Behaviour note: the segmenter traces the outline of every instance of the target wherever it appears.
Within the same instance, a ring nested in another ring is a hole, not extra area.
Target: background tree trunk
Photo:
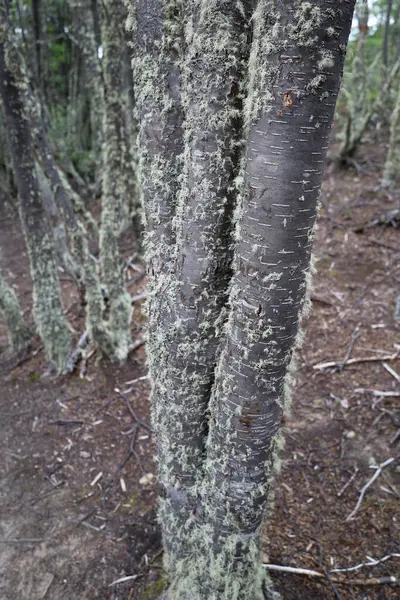
[[[48,359],[58,372],[62,372],[65,368],[71,342],[71,337],[62,308],[59,283],[56,269],[54,243],[42,204],[36,175],[32,139],[26,110],[23,104],[23,95],[24,77],[18,53],[10,38],[4,0],[0,0],[0,89],[9,138],[15,177],[18,190],[19,208],[29,253],[31,272],[34,288],[34,315],[39,334],[43,341]]]
[[[103,177],[101,229],[100,234],[100,257],[102,274],[109,298],[109,326],[113,333],[114,345],[114,356],[121,362],[126,360],[131,342],[130,321],[132,312],[130,295],[125,289],[124,275],[118,245],[118,239],[122,221],[127,219],[126,211],[129,206],[128,196],[135,194],[138,190],[135,181],[134,165],[131,145],[125,127],[125,108],[122,93],[122,84],[123,70],[121,64],[121,52],[125,43],[123,26],[126,19],[125,9],[119,0],[105,0],[100,11],[101,27],[103,46],[103,67],[105,90],[104,98],[103,133]]]
[[[31,337],[31,333],[26,325],[23,317],[18,299],[14,291],[5,281],[0,272],[0,310],[3,314],[7,329],[10,344],[13,351],[18,351],[27,345]]]
[[[392,8],[392,0],[387,0],[386,15],[384,30],[383,45],[383,63],[386,68],[389,63],[389,48],[390,26],[390,20]]]
[[[383,172],[383,184],[388,187],[394,187],[399,176],[400,172],[400,86],[397,91],[397,98],[395,107],[391,117],[390,126],[390,135],[388,152]]]
[[[69,4],[73,15],[73,32],[83,57],[85,73],[88,87],[90,91],[90,119],[91,127],[92,147],[98,155],[101,151],[103,138],[102,134],[102,130],[104,103],[104,94],[103,79],[95,33],[95,24],[91,0],[69,0]]]

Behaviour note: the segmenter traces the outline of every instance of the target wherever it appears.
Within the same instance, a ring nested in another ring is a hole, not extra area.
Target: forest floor
[[[315,248],[318,271],[314,280],[312,311],[307,321],[305,344],[300,352],[294,387],[292,414],[285,419],[286,447],[265,534],[265,559],[267,563],[318,570],[325,575],[320,578],[272,571],[272,577],[284,600],[386,600],[398,598],[399,589],[381,579],[400,574],[398,555],[374,567],[364,567],[349,573],[332,573],[332,569],[345,568],[400,552],[399,467],[399,398],[400,346],[400,231],[383,225],[362,229],[370,221],[399,205],[399,198],[379,188],[381,149],[373,143],[363,145],[361,171],[327,168]],[[156,482],[152,437],[146,426],[139,426],[135,441],[131,427],[142,420],[149,423],[148,379],[127,383],[146,375],[144,347],[137,350],[122,369],[92,355],[73,375],[55,379],[47,375],[42,346],[36,338],[29,355],[15,359],[7,356],[5,329],[0,322],[0,599],[5,600],[153,600],[163,588],[161,539],[156,521]],[[25,314],[29,320],[32,302],[26,251],[18,219],[3,208],[0,217],[1,269],[20,297]],[[62,282],[65,305],[78,337],[83,325],[82,312],[75,289],[67,278]],[[376,472],[372,467],[393,458],[368,489],[355,516],[349,519],[362,489]],[[144,319],[139,304],[135,309],[133,335],[139,338]],[[132,255],[132,245],[125,235],[121,243],[124,257]],[[144,282],[130,289],[132,295],[143,290]],[[337,361],[337,367],[317,367],[328,361]],[[128,582],[112,583],[130,574],[134,576]]]

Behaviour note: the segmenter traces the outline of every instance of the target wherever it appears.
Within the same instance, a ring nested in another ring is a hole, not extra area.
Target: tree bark
[[[134,164],[131,145],[125,127],[125,109],[122,93],[122,81],[123,71],[121,63],[121,52],[125,44],[123,27],[126,19],[125,9],[119,0],[105,0],[100,11],[101,27],[103,46],[103,67],[105,90],[104,98],[103,133],[103,178],[101,227],[100,234],[100,257],[102,274],[108,293],[110,305],[109,314],[109,325],[115,345],[113,354],[118,361],[122,362],[126,360],[131,342],[130,323],[132,309],[130,296],[126,290],[118,244],[121,223],[127,217],[123,213],[129,205],[128,196],[138,191],[135,179]]]
[[[42,17],[41,12],[42,5],[41,0],[32,0],[31,4],[34,38],[35,63],[36,69],[36,79],[37,89],[40,90],[40,95],[44,102],[45,99],[45,88],[43,76],[44,74],[42,68],[42,46],[43,42],[42,37]]]
[[[10,145],[19,200],[19,209],[29,253],[31,271],[34,288],[34,315],[39,334],[43,341],[48,359],[57,372],[62,372],[65,368],[71,342],[71,337],[63,311],[56,268],[54,243],[42,204],[36,174],[32,138],[27,114],[23,102],[23,93],[24,77],[18,53],[10,37],[4,0],[0,0],[0,88]]]
[[[397,181],[399,177],[400,169],[400,86],[397,91],[397,97],[395,107],[391,117],[390,126],[390,132],[389,147],[383,171],[383,178],[382,182],[385,187],[395,187]]]
[[[0,272],[0,310],[3,314],[7,329],[10,344],[13,351],[17,351],[22,349],[28,344],[31,337],[31,334],[24,320],[18,299],[14,291],[5,281]]]
[[[184,143],[179,190],[174,220],[175,248],[171,263],[169,279],[163,292],[167,299],[167,317],[158,315],[157,320],[165,319],[163,347],[165,354],[162,372],[157,359],[157,384],[153,397],[153,423],[158,435],[159,459],[159,478],[164,493],[160,514],[167,551],[168,569],[173,572],[181,558],[189,549],[191,515],[199,501],[199,488],[204,460],[207,429],[207,408],[214,377],[215,364],[224,323],[233,254],[232,221],[242,139],[242,125],[243,69],[248,57],[249,11],[243,12],[238,5],[226,2],[192,0],[186,4],[183,13],[185,29],[184,46],[187,50],[182,65],[182,99],[185,118],[183,129]]]
[[[390,19],[392,8],[392,0],[387,0],[386,13],[385,24],[384,28],[383,49],[383,63],[386,68],[388,65],[388,51],[389,45],[390,23]]]
[[[355,155],[373,113],[368,92],[368,72],[366,60],[366,51],[365,44],[369,29],[369,15],[368,0],[361,0],[358,6],[357,15],[359,31],[355,52],[351,67],[351,77],[349,81],[346,99],[346,110],[345,121],[342,134],[343,138],[339,152],[340,161],[344,163]]]
[[[104,92],[102,72],[98,54],[98,46],[96,42],[94,17],[93,13],[91,0],[69,0],[69,4],[73,15],[73,32],[83,57],[85,71],[87,79],[87,84],[90,91],[90,115],[92,144],[92,148],[98,155],[101,151],[103,138],[102,133],[102,128],[104,104]]]
[[[230,165],[236,134],[234,115],[228,109],[235,79],[242,40],[234,26],[237,16],[230,3],[216,6],[211,1],[191,2],[191,18],[186,31],[188,73],[193,73],[193,82],[183,77],[182,95],[185,111],[184,135],[185,143],[178,207],[175,218],[176,230],[171,227],[172,197],[163,195],[166,204],[164,228],[165,251],[152,247],[152,235],[162,220],[148,222],[151,266],[157,278],[167,270],[162,279],[166,303],[150,304],[150,364],[159,371],[153,379],[153,416],[159,445],[160,477],[164,496],[161,514],[170,583],[167,600],[256,600],[274,597],[260,561],[260,540],[263,517],[281,440],[279,428],[288,386],[288,370],[295,346],[301,342],[299,320],[306,307],[306,288],[311,276],[310,254],[323,168],[355,2],[259,0],[252,21],[254,27],[247,76],[248,85],[242,117],[245,121],[246,149],[238,178],[239,157]],[[228,320],[218,341],[218,317],[223,321],[229,278],[229,231],[235,225],[235,256],[229,289]],[[234,177],[240,192],[232,224],[228,194]],[[164,15],[155,11],[155,2],[144,2],[150,24]],[[157,163],[156,183],[164,178],[168,162]],[[166,131],[158,129],[157,140],[164,140]],[[156,311],[168,307],[168,318]],[[165,259],[174,267],[164,269]],[[222,264],[222,278],[215,276]],[[150,110],[140,116],[145,120]]]

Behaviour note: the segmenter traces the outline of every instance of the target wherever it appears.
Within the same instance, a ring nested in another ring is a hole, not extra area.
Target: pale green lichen
[[[390,135],[388,152],[383,171],[383,185],[390,187],[394,187],[399,176],[400,172],[400,87],[397,92],[397,98],[395,108],[392,114],[390,125]]]
[[[168,26],[155,45],[134,62],[141,133],[140,167],[144,201],[151,280],[149,304],[149,366],[153,379],[152,412],[159,450],[159,479],[165,495],[159,508],[170,584],[167,600],[258,600],[275,597],[260,561],[260,538],[267,497],[283,441],[279,429],[287,383],[284,379],[295,347],[303,337],[297,319],[304,303],[312,230],[326,140],[326,127],[315,139],[316,158],[314,168],[300,172],[301,181],[287,181],[288,170],[279,171],[280,163],[272,163],[283,182],[276,196],[288,194],[288,204],[268,204],[269,189],[262,163],[249,175],[251,160],[267,157],[266,143],[256,145],[260,134],[268,143],[268,115],[280,72],[280,52],[300,46],[312,54],[310,60],[314,76],[329,66],[318,54],[316,28],[326,24],[325,13],[308,2],[296,2],[296,14],[289,25],[277,14],[277,3],[260,0],[253,22],[253,44],[249,66],[249,91],[244,108],[237,105],[241,135],[232,140],[232,112],[226,104],[226,79],[234,69],[243,67],[235,53],[238,45],[228,21],[234,9],[243,16],[243,3],[223,7],[212,0],[190,2],[184,13],[191,16],[186,23],[185,38],[188,48],[186,61],[178,63],[183,72],[181,94],[185,112],[183,157],[165,156],[168,116],[175,100],[165,93],[165,66],[171,58],[165,51],[165,39],[170,40]],[[216,240],[214,228],[226,211],[228,194],[215,197],[211,223],[208,204],[226,176],[224,154],[232,141],[236,151],[228,192],[235,196],[236,210],[228,225],[229,236]],[[231,228],[235,228],[236,253],[231,282],[228,276],[219,294],[212,281],[221,265],[215,259],[223,254],[218,245],[232,243]],[[299,122],[314,133],[321,125],[311,114]],[[294,216],[300,223],[293,233],[298,246],[288,244]],[[317,104],[305,82],[299,92]],[[240,160],[243,137],[247,140],[249,155]],[[288,155],[294,170],[303,163]],[[240,71],[240,94],[247,78]],[[286,308],[289,319],[279,315],[279,308]],[[273,221],[275,237],[267,235]],[[213,328],[218,339],[210,344]],[[146,3],[137,2],[139,13]],[[331,108],[322,115],[331,118]],[[193,185],[196,191],[193,200],[190,194]]]
[[[63,309],[55,259],[54,239],[50,233],[46,214],[40,196],[36,173],[33,147],[27,112],[24,103],[27,81],[24,75],[23,64],[5,19],[1,19],[0,32],[0,50],[2,54],[2,95],[10,141],[15,177],[18,190],[19,210],[30,261],[30,268],[33,284],[33,312],[38,333],[42,339],[47,357],[51,365],[58,374],[66,369],[71,343],[71,336]],[[4,17],[6,13],[4,4],[0,1],[0,12]],[[8,88],[5,92],[5,82]]]
[[[53,257],[54,253],[53,239],[48,233],[38,238],[29,232],[25,223],[26,239],[28,246],[33,284],[33,312],[38,332],[43,342],[48,360],[57,373],[61,373],[65,370],[72,343],[72,337],[62,308],[60,288]],[[26,222],[24,215],[22,219]]]
[[[7,329],[8,336],[12,351],[18,351],[25,347],[29,342],[31,335],[30,331],[25,323],[18,299],[13,289],[9,286],[8,286],[0,272],[0,310],[3,314]]]

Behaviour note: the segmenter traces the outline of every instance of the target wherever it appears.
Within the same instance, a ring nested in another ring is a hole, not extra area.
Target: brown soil
[[[327,572],[398,552],[400,539],[398,503],[399,465],[394,460],[370,487],[354,519],[345,521],[357,503],[360,490],[375,473],[370,467],[398,455],[400,417],[396,408],[397,396],[377,396],[369,390],[400,391],[398,381],[384,368],[383,361],[347,364],[339,369],[314,369],[315,364],[333,360],[342,364],[353,338],[351,357],[379,357],[393,354],[400,343],[400,320],[393,319],[400,292],[400,233],[391,227],[376,227],[355,233],[363,224],[399,204],[399,198],[379,189],[379,147],[363,148],[368,157],[364,172],[327,170],[322,199],[322,208],[315,246],[317,262],[312,311],[306,323],[307,334],[295,378],[292,415],[286,419],[287,442],[265,538],[266,560],[271,563]],[[126,400],[115,391],[134,388],[125,395],[138,418],[148,422],[148,380],[129,385],[125,382],[146,375],[144,349],[139,349],[122,369],[99,359],[95,353],[87,362],[86,373],[55,379],[47,376],[43,350],[36,338],[29,356],[8,357],[5,330],[0,322],[0,419],[1,435],[0,476],[0,597],[5,600],[129,600],[150,600],[158,596],[163,587],[160,536],[155,517],[156,493],[152,440],[146,428],[139,427],[133,453],[130,453],[133,419]],[[346,584],[291,574],[271,574],[284,600],[397,599],[399,589],[387,584],[359,585],[351,581],[399,575],[399,558],[392,558],[383,564],[344,575]],[[14,286],[29,320],[32,301],[25,246],[17,217],[3,209],[0,221],[1,256],[0,265],[9,282]],[[82,332],[82,312],[72,283],[66,277],[62,282],[65,303],[72,326]],[[133,335],[139,337],[144,318],[137,307]],[[133,254],[130,240],[124,235],[123,250],[125,257]],[[136,575],[136,579],[111,586],[112,581],[128,575]],[[400,374],[400,358],[385,361]],[[140,284],[130,289],[132,294],[142,291]],[[342,494],[338,492],[356,474]]]

